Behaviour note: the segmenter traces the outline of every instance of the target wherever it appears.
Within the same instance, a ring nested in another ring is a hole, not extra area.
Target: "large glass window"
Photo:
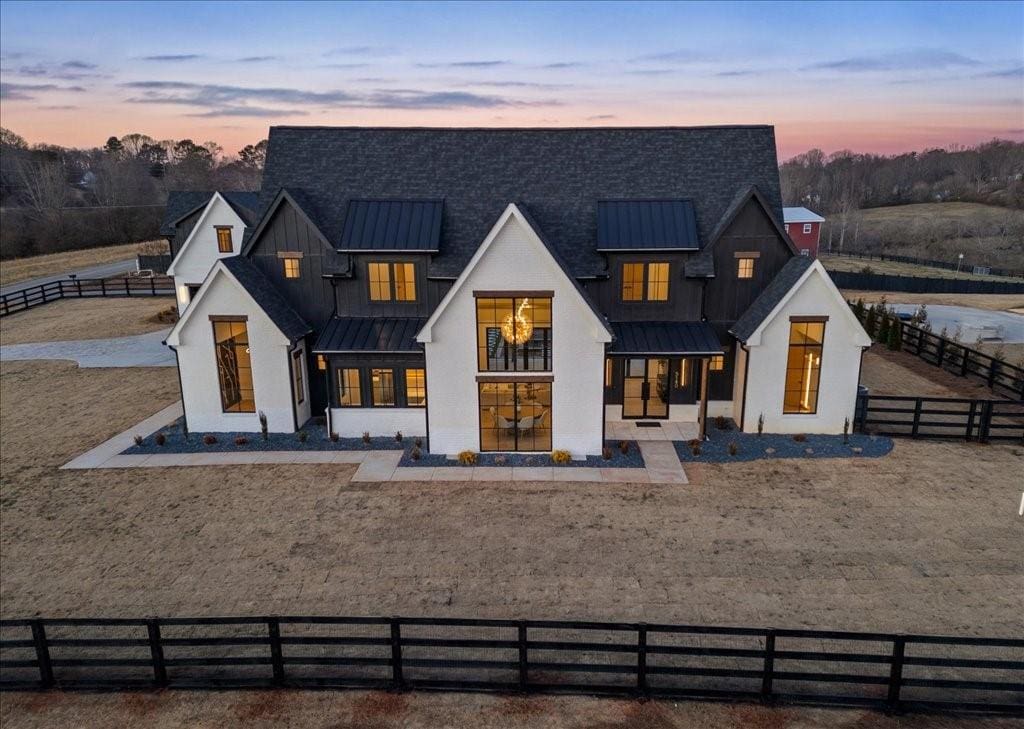
[[[407,368],[405,372],[406,398],[406,403],[408,407],[424,407],[426,403],[425,374],[425,370],[421,368]]]
[[[551,405],[552,383],[493,382],[479,384],[480,418],[480,451],[551,451],[552,415]]]
[[[550,371],[552,367],[552,333],[551,329],[552,311],[550,298],[515,297],[511,298],[477,298],[477,310],[478,366],[481,371]]]
[[[784,414],[814,414],[817,410],[821,361],[825,325],[824,321],[795,321],[791,323],[785,385]]]
[[[396,405],[394,379],[394,371],[391,369],[383,369],[373,368],[371,371],[371,382],[372,404],[375,407],[392,407]]]
[[[670,264],[666,262],[652,262],[650,263],[624,263],[622,269],[622,301],[667,301],[669,297]]]
[[[357,368],[345,368],[337,370],[337,375],[339,399],[339,405],[342,407],[358,407],[362,405],[360,378],[360,370]]]
[[[213,321],[213,328],[215,343],[215,353],[223,412],[235,412],[250,413],[255,412],[254,391],[246,321]]]
[[[410,262],[386,263],[379,262],[368,264],[370,292],[370,299],[374,301],[403,301],[412,302],[416,301],[415,265]]]
[[[294,390],[294,395],[296,404],[303,404],[305,397],[305,390],[303,378],[302,355],[302,351],[298,351],[292,354],[292,370]]]

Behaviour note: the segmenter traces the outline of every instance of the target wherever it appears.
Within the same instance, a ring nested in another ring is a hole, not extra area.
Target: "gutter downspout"
[[[707,402],[707,396],[710,362],[710,358],[703,358],[701,369],[701,382],[700,395],[701,399],[699,413],[699,438],[706,441]]]
[[[739,431],[744,433],[744,427],[746,411],[746,401],[749,376],[750,356],[750,351],[747,345],[737,340],[741,349],[745,353],[744,374],[741,408],[742,407],[739,425]]]
[[[288,366],[289,378],[289,385],[291,406],[293,417],[293,425],[296,433],[299,431],[296,399],[294,389],[294,378],[293,359],[292,354],[296,346],[294,342],[286,352],[286,357]]]
[[[179,390],[182,402],[182,412],[183,434],[187,440],[189,432],[187,417],[187,411],[184,405],[184,395],[182,378],[180,368],[180,361],[176,347],[170,346],[165,341],[161,343],[173,350],[175,356],[177,373],[179,384]]]

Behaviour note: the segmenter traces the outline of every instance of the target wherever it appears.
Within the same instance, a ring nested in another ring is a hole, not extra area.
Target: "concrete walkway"
[[[168,453],[137,455],[121,455],[122,451],[131,446],[135,435],[147,436],[182,416],[182,405],[179,401],[67,463],[61,469],[91,469],[151,467],[204,466],[251,464],[341,463],[358,465],[352,482],[425,481],[564,481],[669,484],[688,484],[688,479],[670,441],[640,441],[639,446],[646,463],[646,468],[519,467],[398,467],[403,451],[287,451],[183,453]]]
[[[165,330],[139,335],[117,338],[30,343],[0,346],[0,361],[11,360],[73,360],[81,367],[136,367],[175,366],[174,353],[162,343],[170,330]]]

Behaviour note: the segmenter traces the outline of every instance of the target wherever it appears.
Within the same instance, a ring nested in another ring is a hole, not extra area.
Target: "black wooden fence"
[[[870,291],[921,293],[1001,294],[1017,294],[1024,293],[1024,282],[979,280],[971,279],[907,276],[830,270],[828,274],[839,288]]]
[[[103,279],[63,279],[32,286],[0,295],[0,317],[39,306],[54,301],[67,298],[151,296],[174,296],[173,278],[163,276],[148,278],[134,277]]]
[[[821,252],[822,256],[829,257],[833,256],[868,260],[887,261],[917,265],[954,271],[966,275],[972,274],[975,268],[988,269],[988,275],[1024,278],[1024,271],[1020,270],[989,267],[966,261],[960,262],[940,261],[909,256],[886,254],[877,254],[845,251],[841,252],[834,251],[830,252]]]
[[[1018,400],[1024,400],[1024,369],[971,348],[954,340],[932,333],[912,324],[902,323],[902,346],[904,350],[919,357],[925,361],[960,376],[981,378],[993,391],[1005,393]]]
[[[917,438],[952,438],[983,442],[1016,442],[1024,445],[1024,403],[1011,401],[872,395],[861,394],[858,398],[856,430],[866,433]]]
[[[688,697],[870,706],[893,710],[973,711],[1024,714],[1024,639],[957,637],[859,632],[564,621],[350,617],[263,617],[257,618],[33,619],[0,621],[0,689],[242,688],[253,687],[406,689]]]

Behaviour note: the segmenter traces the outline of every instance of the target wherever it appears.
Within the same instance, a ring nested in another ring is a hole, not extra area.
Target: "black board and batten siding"
[[[684,264],[693,253],[667,252],[659,253],[638,252],[634,253],[607,253],[608,267],[608,277],[600,280],[587,280],[582,283],[584,289],[593,299],[597,307],[611,322],[644,321],[700,321],[704,281],[684,278]],[[669,300],[664,302],[632,301],[622,301],[623,263],[635,263],[669,262]]]
[[[891,711],[985,712],[1024,715],[1024,639],[932,636],[860,632],[604,622],[378,617],[275,617],[0,620],[0,688],[7,690],[74,690],[162,688],[359,688],[575,694],[779,702],[874,707]]]
[[[351,276],[336,279],[335,299],[338,316],[403,317],[429,317],[452,285],[453,281],[428,278],[429,255],[422,253],[399,253],[337,254],[340,260],[347,259],[351,266]],[[372,262],[410,262],[414,264],[416,277],[416,301],[370,301],[368,265]]]

